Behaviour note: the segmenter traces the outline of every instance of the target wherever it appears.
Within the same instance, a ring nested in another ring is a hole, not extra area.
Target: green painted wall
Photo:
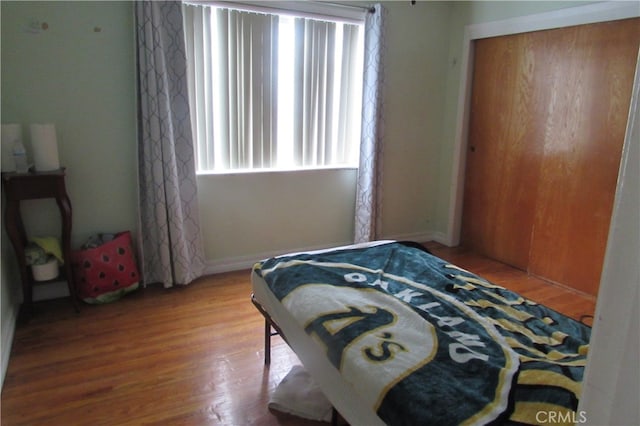
[[[135,95],[133,5],[126,2],[5,2],[1,3],[2,21],[2,123],[16,122],[23,124],[23,135],[28,144],[28,123],[51,122],[56,124],[60,162],[68,168],[67,188],[73,204],[73,243],[77,246],[93,232],[135,229],[136,193]],[[58,226],[58,218],[48,210],[55,202],[29,202],[23,209],[32,233],[49,233]],[[49,29],[36,31],[31,28],[32,23],[46,23]]]

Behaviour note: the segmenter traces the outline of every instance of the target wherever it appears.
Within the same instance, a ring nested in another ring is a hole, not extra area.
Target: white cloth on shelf
[[[268,404],[268,408],[299,417],[312,420],[330,422],[332,415],[332,405],[322,392],[319,387],[313,380],[307,371],[302,366],[298,365],[293,367],[276,388],[272,395]]]

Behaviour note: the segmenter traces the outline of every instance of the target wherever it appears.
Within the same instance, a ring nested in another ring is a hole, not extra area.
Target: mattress
[[[536,423],[535,413],[554,411],[564,419],[576,410],[587,352],[590,328],[429,254],[413,245],[384,241],[308,253],[298,253],[265,260],[254,267],[252,277],[254,297],[283,332],[289,344],[336,409],[351,425]]]

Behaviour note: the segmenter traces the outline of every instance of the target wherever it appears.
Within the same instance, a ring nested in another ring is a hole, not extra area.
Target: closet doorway
[[[640,17],[613,21],[481,39],[475,42],[461,234],[461,243],[480,253],[544,278],[595,296],[598,289],[607,240],[640,40]]]

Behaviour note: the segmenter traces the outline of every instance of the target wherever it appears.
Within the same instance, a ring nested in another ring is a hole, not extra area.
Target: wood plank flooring
[[[274,414],[266,408],[269,396],[291,367],[300,361],[278,336],[273,339],[271,366],[263,365],[263,318],[248,300],[251,290],[248,270],[205,277],[186,287],[168,290],[152,287],[140,290],[113,304],[98,306],[84,305],[81,314],[75,314],[68,299],[36,303],[34,319],[17,327],[1,399],[1,422],[2,426],[23,425],[138,425],[142,424],[183,425],[317,425],[322,424]],[[594,299],[527,276],[521,272],[460,249],[450,249],[429,242],[428,247],[436,254],[499,284],[511,287],[524,296],[545,304],[574,318],[593,314]]]

